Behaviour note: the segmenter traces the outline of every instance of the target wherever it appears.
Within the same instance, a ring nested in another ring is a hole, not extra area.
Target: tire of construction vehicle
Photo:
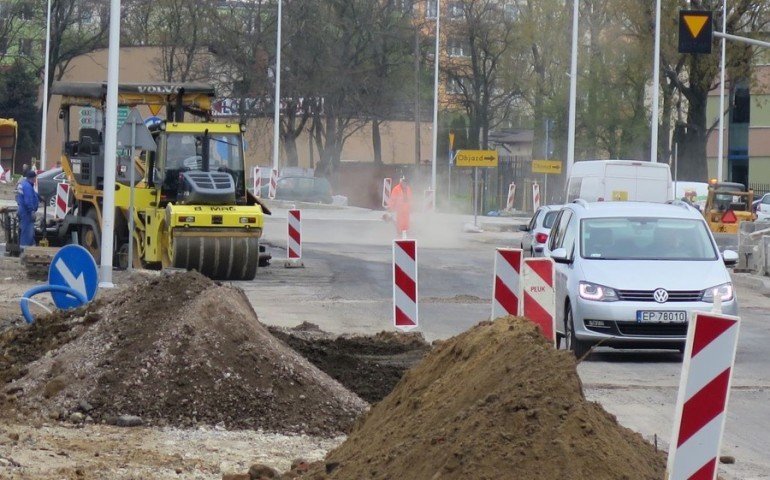
[[[259,262],[259,238],[247,237],[213,236],[182,236],[174,237],[163,224],[160,232],[160,245],[163,268],[179,268],[189,270],[195,270],[209,278],[223,280],[251,280],[255,278]]]
[[[95,229],[90,225],[83,225],[81,229],[80,239],[79,243],[90,252],[97,264],[99,264],[101,259],[100,242],[101,233],[99,229]],[[97,225],[99,225],[97,213],[95,208],[91,208],[84,217],[91,220]]]
[[[566,306],[565,317],[565,347],[573,352],[576,358],[580,359],[586,355],[590,350],[590,344],[581,340],[577,339],[575,333],[573,313],[569,304]]]

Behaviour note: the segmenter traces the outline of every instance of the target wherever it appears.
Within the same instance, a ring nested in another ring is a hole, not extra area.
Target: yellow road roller
[[[119,152],[115,190],[115,238],[114,265],[126,268],[131,261],[135,267],[153,268],[170,267],[195,270],[214,279],[243,280],[254,279],[260,259],[260,245],[264,216],[270,211],[247,190],[244,164],[244,125],[236,123],[215,123],[210,116],[211,101],[214,97],[214,87],[198,84],[120,84],[118,105],[130,107],[145,105],[153,113],[165,108],[167,118],[150,124],[149,128],[157,147],[156,151],[139,151],[132,157],[128,151]],[[52,94],[62,96],[60,117],[65,135],[64,151],[61,160],[73,197],[65,216],[51,227],[54,244],[79,243],[89,250],[98,261],[101,235],[104,159],[103,128],[81,128],[77,110],[88,108],[91,113],[105,111],[106,83],[56,83],[52,86]],[[134,230],[129,232],[130,168],[135,169],[134,214]],[[133,241],[133,258],[128,258],[128,241]],[[73,126],[77,128],[76,136],[70,133]]]

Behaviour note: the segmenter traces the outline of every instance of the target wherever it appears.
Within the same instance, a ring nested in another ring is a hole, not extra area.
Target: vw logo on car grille
[[[669,295],[667,291],[665,289],[659,288],[660,289],[656,289],[653,293],[653,297],[655,301],[659,303],[664,303],[668,301]]]

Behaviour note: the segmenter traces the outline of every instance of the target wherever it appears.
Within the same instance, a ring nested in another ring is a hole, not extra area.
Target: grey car
[[[38,193],[41,199],[41,201],[49,203],[49,206],[53,206],[55,202],[55,197],[58,184],[66,180],[66,175],[61,167],[55,167],[39,174],[36,179]]]
[[[623,348],[659,348],[683,350],[688,324],[694,311],[712,311],[715,297],[720,298],[722,313],[738,315],[738,304],[727,266],[736,265],[738,254],[727,249],[721,256],[712,235],[700,212],[683,202],[661,204],[641,202],[609,202],[587,203],[581,199],[561,209],[552,231],[545,253],[555,261],[556,321],[557,336],[580,358],[595,345]]]
[[[545,245],[547,243],[550,231],[555,219],[558,215],[561,206],[553,205],[539,207],[527,225],[520,225],[519,230],[524,232],[520,246],[523,251],[531,256],[541,256]]]

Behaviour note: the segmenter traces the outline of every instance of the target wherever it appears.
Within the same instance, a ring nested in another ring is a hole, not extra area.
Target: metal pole
[[[415,74],[415,160],[415,165],[419,165],[421,157],[421,140],[420,107],[420,41],[420,32],[418,28],[415,28],[414,62]]]
[[[652,113],[651,126],[651,147],[650,157],[652,163],[657,163],[658,151],[658,124],[659,116],[660,64],[661,10],[661,0],[656,0],[655,34],[654,47],[653,87]]]
[[[478,167],[474,167],[474,196],[473,194],[474,202],[474,226],[478,226],[477,220],[478,206]]]
[[[438,88],[439,80],[439,65],[440,59],[439,55],[440,35],[440,0],[436,0],[436,35],[435,46],[434,69],[434,92],[433,113],[432,160],[431,187],[435,196],[436,188],[436,175],[437,153],[437,143],[438,125],[437,121],[438,111],[438,100],[439,92]]]
[[[110,12],[106,108],[105,145],[105,155],[104,172],[101,244],[100,287],[109,288],[114,286],[112,282],[114,218],[115,212],[115,179],[117,144],[118,85],[119,77],[120,30],[120,0],[110,0]]]
[[[569,109],[568,138],[567,159],[567,166],[566,173],[568,178],[571,171],[572,165],[574,164],[575,136],[576,99],[577,75],[577,56],[579,8],[578,0],[573,0],[572,44],[571,49],[570,84]]]
[[[135,166],[134,162],[136,139],[136,124],[132,122],[131,125],[131,150],[129,166],[130,170],[130,194],[129,203],[128,246],[128,262],[127,270],[132,272],[133,266],[133,251],[134,217],[134,206],[135,184]]]
[[[674,145],[674,198],[676,201],[677,194],[678,172],[678,143],[677,141]]]
[[[724,39],[753,45],[768,48],[770,48],[770,42],[758,40],[751,38],[745,37],[714,31],[713,36]]]
[[[724,127],[725,79],[726,57],[726,38],[722,36],[721,43],[721,55],[720,78],[720,96],[718,140],[717,173],[717,181],[722,183],[723,177],[723,160],[724,138]],[[727,6],[727,0],[723,0],[722,34],[726,34]]]
[[[41,140],[40,155],[41,160],[40,169],[45,170],[46,168],[46,154],[47,132],[48,95],[49,68],[50,54],[50,40],[51,18],[51,0],[48,0],[47,5],[46,41],[44,75],[42,113]]]
[[[274,78],[275,80],[274,118],[273,153],[273,169],[279,169],[279,134],[280,126],[279,122],[280,98],[281,66],[281,44],[282,4],[282,0],[278,0],[277,32],[276,51],[276,66]]]

